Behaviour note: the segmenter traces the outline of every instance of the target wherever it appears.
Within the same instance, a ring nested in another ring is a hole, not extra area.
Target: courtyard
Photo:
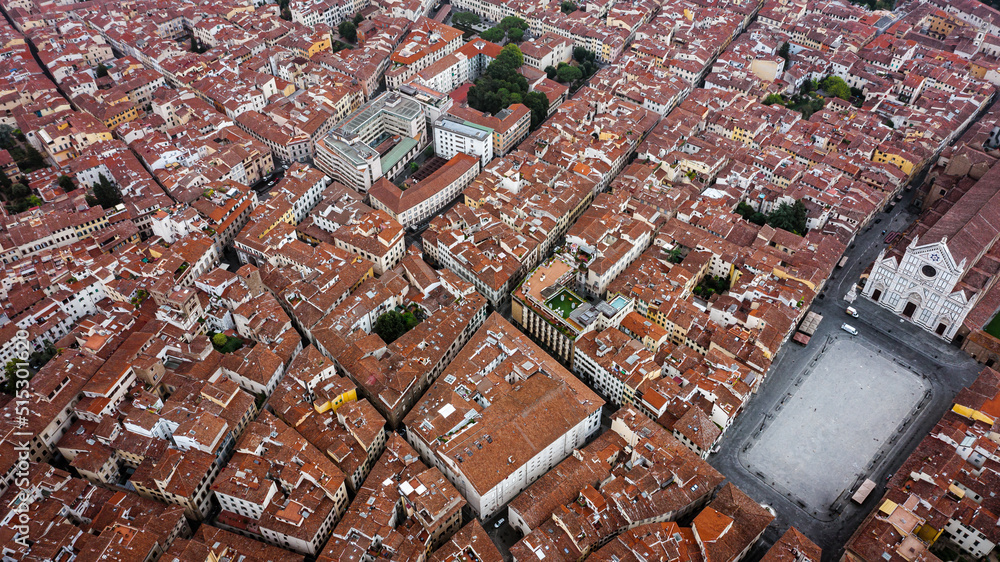
[[[858,485],[877,470],[927,398],[929,385],[923,377],[864,340],[837,335],[826,342],[774,409],[766,415],[761,428],[755,431],[756,438],[744,447],[741,463],[765,483],[809,513],[822,520],[832,520],[846,504]]]

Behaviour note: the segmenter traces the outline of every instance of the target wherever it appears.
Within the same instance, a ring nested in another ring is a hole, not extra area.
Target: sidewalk
[[[860,295],[853,303],[849,304],[843,299],[843,295],[838,295],[839,302],[843,303],[845,308],[851,306],[858,310],[859,318],[854,319],[855,323],[873,328],[885,334],[891,334],[894,338],[914,351],[937,363],[948,366],[956,366],[973,360],[955,345],[940,338],[934,334],[908,321],[864,297]]]

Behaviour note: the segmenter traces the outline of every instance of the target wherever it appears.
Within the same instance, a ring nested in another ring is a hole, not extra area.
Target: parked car
[[[856,309],[852,307],[847,307],[846,312],[849,315],[855,318],[859,317],[858,316],[858,313]]]
[[[852,326],[846,323],[844,323],[840,328],[852,335],[858,335],[858,330]]]

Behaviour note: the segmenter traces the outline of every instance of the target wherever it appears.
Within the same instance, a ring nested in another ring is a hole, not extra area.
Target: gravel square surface
[[[848,487],[853,487],[856,477],[870,473],[867,465],[886,445],[921,399],[928,385],[921,376],[854,339],[842,338],[830,343],[799,387],[792,387],[780,411],[770,414],[775,417],[750,446],[742,461],[750,470],[764,475],[763,480],[782,492],[789,492],[811,511],[826,511]]]

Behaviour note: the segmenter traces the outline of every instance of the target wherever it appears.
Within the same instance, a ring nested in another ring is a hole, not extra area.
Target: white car
[[[840,328],[852,335],[858,335],[858,330],[852,326],[848,324],[844,323]]]

